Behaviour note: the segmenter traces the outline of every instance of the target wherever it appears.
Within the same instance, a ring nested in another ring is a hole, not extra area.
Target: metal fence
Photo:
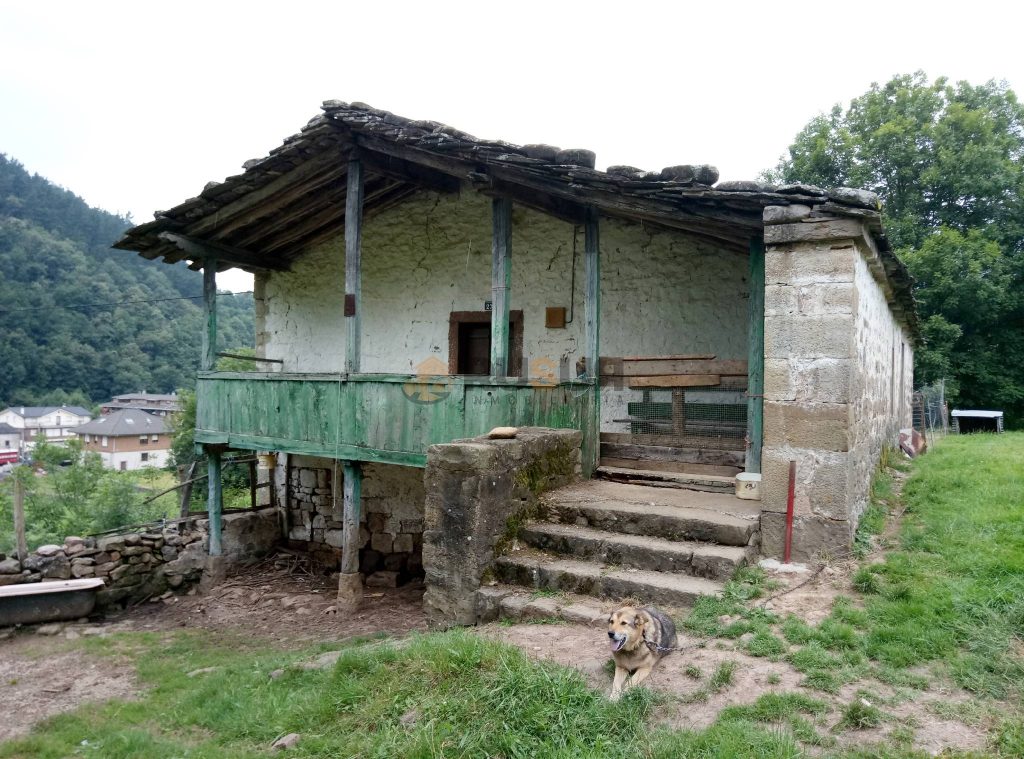
[[[939,380],[931,385],[923,387],[913,393],[912,399],[913,413],[913,427],[925,437],[929,447],[949,433],[949,412],[946,400],[945,380]]]

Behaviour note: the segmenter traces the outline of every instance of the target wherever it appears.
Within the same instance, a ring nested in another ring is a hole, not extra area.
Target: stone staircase
[[[609,609],[624,603],[650,603],[671,608],[690,607],[699,596],[718,594],[732,574],[756,555],[761,504],[735,498],[732,477],[600,467],[596,478],[544,494],[540,518],[523,525],[512,548],[496,560],[495,570],[499,584],[482,589],[479,596],[480,620],[553,616],[602,624]]]

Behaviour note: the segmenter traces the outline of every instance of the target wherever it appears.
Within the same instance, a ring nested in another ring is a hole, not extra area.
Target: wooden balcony
[[[585,440],[595,445],[597,426],[594,384],[584,381],[545,384],[523,380],[468,376],[431,377],[385,374],[308,374],[241,372],[200,372],[197,384],[196,443],[424,467],[428,446],[483,434],[497,426],[539,426],[582,429]]]

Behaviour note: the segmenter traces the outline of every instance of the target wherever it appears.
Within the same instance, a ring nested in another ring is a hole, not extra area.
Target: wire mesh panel
[[[626,391],[625,406],[626,415],[612,420],[632,436],[638,444],[665,445],[686,448],[709,448],[725,450],[744,450],[747,427],[746,377],[723,377],[720,384],[690,387],[655,387],[633,388]]]
[[[945,395],[945,380],[940,380],[935,383],[921,388],[913,394],[913,427],[924,435],[929,446],[949,433],[949,413]]]

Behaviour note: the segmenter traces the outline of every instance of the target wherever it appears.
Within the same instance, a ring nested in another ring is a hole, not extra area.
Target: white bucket
[[[761,494],[760,490],[761,480],[761,474],[757,473],[748,473],[744,472],[736,475],[735,480],[736,496],[742,499],[753,500],[761,500]]]

